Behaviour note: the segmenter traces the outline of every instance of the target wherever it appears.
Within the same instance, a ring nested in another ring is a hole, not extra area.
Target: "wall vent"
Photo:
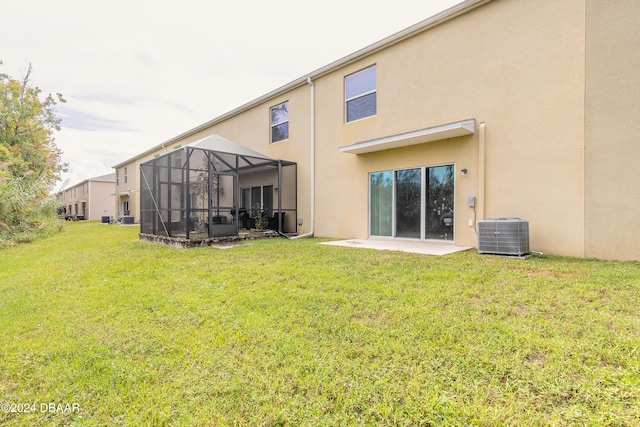
[[[528,222],[519,218],[490,218],[486,220],[478,221],[478,252],[481,254],[493,254],[498,255],[521,256],[529,254],[529,227]]]

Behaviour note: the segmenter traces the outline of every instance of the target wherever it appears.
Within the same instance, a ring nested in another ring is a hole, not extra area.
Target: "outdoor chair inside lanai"
[[[268,228],[283,233],[294,233],[296,229],[296,179],[297,170],[296,163],[274,159],[214,134],[143,163],[140,168],[141,233],[146,234],[190,239],[212,237],[237,236],[242,228]]]

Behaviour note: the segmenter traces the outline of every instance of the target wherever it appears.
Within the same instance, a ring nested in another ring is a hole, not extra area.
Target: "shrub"
[[[62,229],[63,223],[57,217],[55,213],[60,204],[57,200],[46,197],[42,180],[29,180],[22,177],[16,179],[6,178],[0,182],[0,247],[5,247],[13,244],[31,241],[35,239],[48,236]]]

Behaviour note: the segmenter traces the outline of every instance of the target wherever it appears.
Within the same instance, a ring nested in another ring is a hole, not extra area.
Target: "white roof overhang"
[[[362,154],[404,147],[436,141],[463,136],[471,135],[475,133],[475,119],[469,119],[431,127],[423,129],[395,135],[359,142],[351,145],[340,147],[340,152],[352,154]]]

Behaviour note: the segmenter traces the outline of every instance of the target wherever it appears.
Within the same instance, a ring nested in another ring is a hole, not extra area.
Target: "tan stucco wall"
[[[527,1],[496,1],[362,60],[317,81],[318,191],[317,236],[367,238],[368,189],[367,172],[451,163],[470,171],[465,178],[456,173],[456,245],[476,245],[475,233],[468,223],[474,211],[467,207],[467,196],[478,196],[478,135],[360,156],[340,153],[337,148],[358,142],[470,118],[487,123],[485,203],[486,217],[520,217],[530,221],[532,250],[581,256],[584,230],[583,200],[584,0],[525,2]],[[378,95],[377,116],[344,125],[344,76],[377,63]]]
[[[102,216],[115,216],[114,205],[114,183],[110,182],[90,181],[88,184],[88,198],[87,215],[89,220],[101,220]]]
[[[609,259],[640,260],[640,47],[640,3],[636,0],[588,0],[586,19],[587,42],[586,47],[586,163],[587,167],[585,208],[586,214],[586,237],[585,256]]]

